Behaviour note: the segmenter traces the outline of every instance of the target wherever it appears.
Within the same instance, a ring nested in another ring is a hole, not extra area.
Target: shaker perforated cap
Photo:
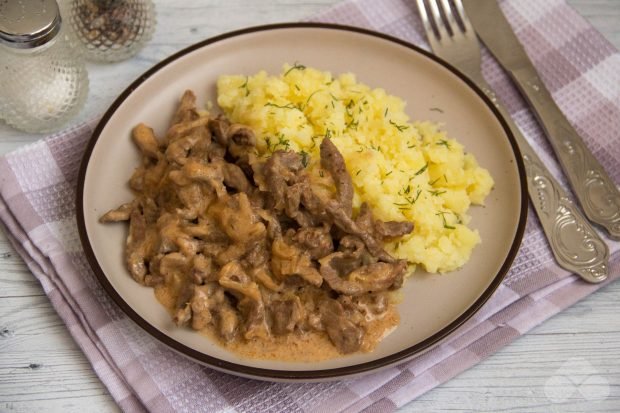
[[[33,48],[44,44],[55,37],[60,29],[61,23],[61,19],[58,6],[55,0],[0,0],[0,43],[15,48],[24,49]]]

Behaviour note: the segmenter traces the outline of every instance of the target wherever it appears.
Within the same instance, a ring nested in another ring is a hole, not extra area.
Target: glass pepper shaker
[[[99,62],[116,62],[129,58],[138,52],[152,36],[155,28],[155,6],[151,0],[63,0],[62,7],[64,16],[70,23],[73,39],[77,46],[88,60]]]
[[[58,5],[54,0],[0,0],[0,117],[15,128],[30,132],[50,132],[58,129],[82,108],[88,92],[88,76],[84,65],[80,60],[77,54],[64,39]]]

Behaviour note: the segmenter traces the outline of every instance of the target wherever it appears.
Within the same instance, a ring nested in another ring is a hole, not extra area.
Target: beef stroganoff
[[[129,221],[129,229],[125,253],[126,265],[135,282],[155,288],[155,295],[171,313],[176,324],[207,332],[241,354],[262,358],[287,358],[286,352],[278,351],[279,346],[299,348],[295,358],[317,359],[360,351],[370,351],[398,322],[391,293],[402,285],[408,262],[393,257],[383,249],[383,243],[411,232],[414,226],[409,222],[376,220],[367,204],[363,204],[354,218],[352,208],[353,186],[342,155],[327,136],[320,144],[321,185],[312,183],[302,154],[289,150],[277,150],[267,157],[258,156],[254,132],[245,125],[231,123],[223,116],[213,117],[196,111],[194,93],[186,90],[165,139],[159,140],[148,126],[140,124],[133,129],[132,137],[142,154],[142,163],[128,181],[137,198],[101,216],[101,222]],[[331,345],[337,352],[326,350]]]
[[[100,217],[102,223],[128,221],[129,227],[125,250],[125,265],[135,281],[151,288],[177,325],[200,331],[243,357],[289,361],[317,361],[371,350],[400,323],[396,308],[404,279],[419,265],[427,272],[449,272],[463,265],[480,239],[476,230],[469,228],[467,210],[471,204],[482,204],[494,184],[492,178],[460,144],[431,122],[409,122],[401,99],[357,82],[351,73],[332,78],[331,74],[297,64],[284,67],[281,75],[270,77],[264,71],[252,76],[221,76],[218,82],[218,103],[224,114],[216,115],[197,109],[195,94],[185,91],[165,135],[160,138],[145,124],[135,126],[131,135],[143,159],[128,182],[136,198]]]

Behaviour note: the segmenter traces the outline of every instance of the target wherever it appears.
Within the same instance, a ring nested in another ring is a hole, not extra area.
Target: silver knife
[[[612,239],[620,240],[620,191],[587,147],[555,103],[514,33],[496,0],[464,0],[464,5],[468,16],[477,34],[511,76],[535,112],[548,137],[564,171],[588,219],[604,227]]]

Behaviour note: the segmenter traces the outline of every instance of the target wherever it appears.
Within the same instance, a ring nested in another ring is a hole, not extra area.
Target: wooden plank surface
[[[534,412],[620,412],[620,317],[618,313],[620,298],[620,284],[616,283],[598,292],[540,326],[481,363],[402,408],[403,412],[483,411]],[[38,283],[0,231],[0,412],[117,412],[118,408],[52,308]],[[80,122],[102,112],[129,82],[153,64],[184,46],[221,32],[256,24],[298,20],[332,4],[337,0],[203,0],[179,2],[156,1],[159,19],[155,37],[138,57],[113,65],[89,65],[91,88],[87,106],[73,122]],[[620,48],[620,0],[570,0],[568,1],[616,46]],[[41,137],[18,132],[0,123],[0,155]]]

